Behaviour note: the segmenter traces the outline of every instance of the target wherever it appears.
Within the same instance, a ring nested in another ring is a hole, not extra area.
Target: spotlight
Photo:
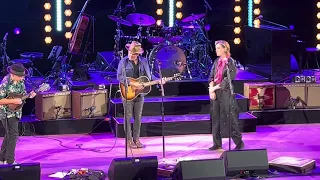
[[[19,28],[15,28],[14,30],[14,34],[19,35],[21,32]]]

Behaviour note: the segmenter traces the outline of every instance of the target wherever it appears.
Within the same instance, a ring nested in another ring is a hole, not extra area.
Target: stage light
[[[176,18],[179,19],[181,19],[183,15],[182,14],[181,12],[177,12],[176,14]]]
[[[67,16],[71,16],[72,15],[72,11],[70,9],[66,9],[64,13],[66,17]]]
[[[319,49],[320,49],[320,44],[317,44],[316,48]]]
[[[46,10],[50,10],[51,8],[51,4],[50,3],[46,3],[45,2],[44,7]]]
[[[240,2],[240,0],[235,0],[235,2]]]
[[[240,12],[241,11],[241,7],[239,6],[235,6],[234,9],[235,12]]]
[[[51,32],[52,29],[50,25],[46,25],[45,28],[45,32]]]
[[[317,29],[320,29],[320,23],[317,24]]]
[[[72,33],[70,32],[66,32],[65,35],[66,38],[69,39],[72,37]]]
[[[320,12],[317,13],[317,18],[320,19]]]
[[[14,34],[18,35],[22,32],[21,31],[19,28],[15,28],[14,30]]]
[[[260,4],[261,1],[259,0],[254,0],[254,4]]]
[[[44,39],[46,44],[50,44],[52,42],[52,38],[51,37],[47,37]]]
[[[259,28],[260,26],[260,20],[259,19],[255,19],[253,23],[255,28]]]
[[[163,0],[156,0],[157,4],[162,4],[163,2]]]
[[[238,16],[234,18],[234,22],[236,23],[240,23],[241,22],[241,18]]]
[[[317,40],[320,40],[320,35],[319,32],[316,36]]]
[[[241,42],[240,38],[235,38],[234,40],[234,44],[240,44]]]
[[[51,19],[51,15],[49,14],[45,14],[44,17],[45,22],[46,21],[50,21]]]
[[[68,28],[72,26],[72,22],[70,21],[66,21],[65,24],[66,27]]]
[[[56,25],[57,31],[62,31],[62,0],[56,0],[56,18],[57,18],[56,23],[57,27]]]
[[[240,34],[241,30],[241,28],[239,27],[235,27],[234,30],[235,35],[236,34]]]
[[[73,0],[64,0],[65,5],[71,5],[72,1]]]
[[[162,20],[157,20],[156,22],[157,26],[161,26],[162,24]]]
[[[174,0],[169,0],[169,27],[173,27],[174,23],[174,18],[175,20],[174,15]]]
[[[253,17],[252,13],[253,11],[253,0],[248,0],[248,26],[251,27],[252,27]]]
[[[260,9],[259,8],[255,8],[257,9],[253,9],[255,10],[253,11],[256,16],[260,15]]]
[[[320,2],[318,2],[317,5],[318,8],[320,8]]]
[[[160,16],[163,14],[163,10],[161,9],[157,9],[156,14]]]
[[[182,4],[183,5],[181,1],[177,1],[176,6],[178,8],[182,8]]]

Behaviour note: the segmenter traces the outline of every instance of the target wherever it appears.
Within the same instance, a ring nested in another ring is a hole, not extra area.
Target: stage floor
[[[21,137],[18,143],[16,155],[18,163],[31,162],[40,162],[42,170],[42,179],[54,179],[47,176],[57,172],[65,171],[64,172],[74,169],[87,168],[105,171],[107,173],[110,164],[113,158],[125,156],[125,150],[124,139],[116,138],[110,133],[106,134],[74,135],[39,136]],[[271,160],[281,156],[289,156],[301,158],[315,159],[318,166],[320,162],[320,124],[295,124],[293,125],[283,125],[261,126],[257,127],[257,132],[243,134],[243,138],[246,145],[246,149],[253,149],[266,148],[268,151],[268,158]],[[168,162],[173,162],[180,158],[205,159],[218,158],[223,151],[207,151],[212,144],[212,139],[211,135],[186,135],[184,136],[170,136],[165,138],[166,142],[166,155]],[[148,146],[144,149],[133,150],[128,152],[128,156],[144,156],[157,155],[160,162],[162,158],[162,137],[149,137],[147,138],[140,138],[142,142]],[[310,179],[320,179],[320,176],[305,176],[303,177],[292,177],[272,178],[275,179],[297,179],[301,180]],[[223,139],[223,149],[228,150],[228,139]],[[85,150],[78,149],[79,146]]]

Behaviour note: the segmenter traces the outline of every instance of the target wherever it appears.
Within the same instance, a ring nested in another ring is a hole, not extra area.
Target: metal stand
[[[158,59],[158,61],[157,65],[158,63],[159,75],[160,80],[161,84],[160,82],[161,92],[161,107],[162,123],[162,138],[163,154],[163,162],[165,162],[165,137],[164,126],[165,122],[164,107],[164,98],[165,94],[163,85],[162,81],[163,75],[162,77],[161,67],[161,63]]]
[[[1,74],[2,76],[6,76],[7,72],[8,74],[7,69],[8,65],[9,67],[9,62],[10,60],[8,56],[7,57],[6,48],[7,50],[6,45],[8,33],[6,33],[3,39],[3,41],[0,46],[1,50],[0,48],[0,53],[1,57],[0,58],[2,61],[2,69]]]
[[[229,110],[228,114],[229,114],[228,118],[229,128],[228,127],[229,131],[229,152],[231,149],[231,123],[232,123],[231,121],[232,117],[234,121],[239,118],[234,116],[237,115],[233,112],[235,107],[235,96],[234,89],[231,78],[230,74],[229,63],[229,61],[227,65],[226,64],[227,72],[227,76],[230,89],[231,95],[229,106]],[[230,59],[233,61],[235,61],[232,58]]]
[[[125,156],[127,159],[128,155],[128,124],[132,125],[130,124],[132,123],[127,123],[126,120],[127,122],[126,116],[127,118],[128,105],[127,107],[128,103],[127,99],[128,87],[128,82],[126,74],[126,68],[125,68],[127,64],[125,61],[122,68],[123,73],[124,71],[125,77],[125,95],[126,93],[125,102],[125,108],[124,115],[125,131]],[[127,120],[130,122],[130,119]]]

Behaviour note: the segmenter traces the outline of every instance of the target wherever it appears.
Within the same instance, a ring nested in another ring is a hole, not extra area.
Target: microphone
[[[263,17],[263,15],[260,15],[255,18],[256,19],[262,19]]]
[[[7,32],[4,37],[3,40],[4,41],[6,41],[7,40],[8,32]]]

